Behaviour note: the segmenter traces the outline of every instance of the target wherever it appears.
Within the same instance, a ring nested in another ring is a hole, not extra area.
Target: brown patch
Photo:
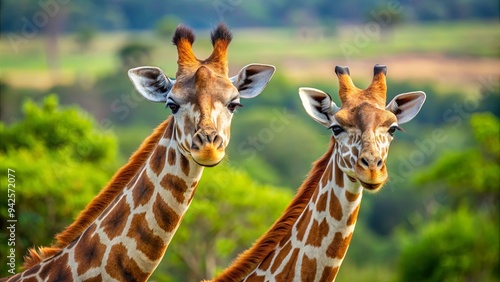
[[[101,265],[103,261],[104,254],[106,250],[106,246],[100,242],[100,239],[98,235],[94,233],[97,228],[96,224],[92,224],[82,235],[80,239],[76,245],[74,253],[74,259],[78,265],[77,270],[77,275],[82,275],[90,269]]]
[[[330,204],[329,208],[330,214],[333,218],[339,221],[342,219],[343,215],[342,208],[341,204],[339,200],[336,196],[334,192],[332,192],[331,195],[330,200]]]
[[[23,278],[22,281],[25,282],[38,282],[38,279],[35,277],[30,277],[28,278]],[[13,279],[12,282],[17,281],[18,281],[17,279]],[[11,279],[7,280],[10,281],[11,281]],[[2,280],[0,279],[0,281],[4,281]]]
[[[351,168],[353,167],[354,164],[355,166],[356,160],[352,155],[350,158],[350,160],[351,161],[347,162],[348,167]]]
[[[328,192],[323,192],[325,193],[321,194],[316,204],[316,210],[319,212],[325,211],[326,209],[327,204],[328,200]]]
[[[297,224],[297,238],[299,241],[303,241],[305,233],[306,228],[307,229],[312,216],[312,212],[309,210],[305,211],[304,210],[304,215],[300,218],[298,223]]]
[[[332,162],[329,162],[328,166],[325,171],[322,177],[321,178],[321,183],[322,187],[326,187],[328,183],[328,182],[331,178],[332,170]]]
[[[168,153],[168,163],[170,166],[174,166],[176,162],[176,152],[174,148],[169,148]]]
[[[163,256],[166,246],[163,241],[161,237],[154,235],[152,230],[149,227],[146,218],[145,213],[141,213],[134,216],[131,223],[129,231],[127,234],[128,237],[135,239],[138,250],[145,254],[150,260],[155,261],[159,260]]]
[[[327,256],[331,257],[332,258],[342,259],[344,256],[346,252],[350,242],[352,236],[351,232],[346,238],[342,237],[342,233],[340,232],[336,232],[333,240],[329,246],[326,252]]]
[[[324,218],[320,224],[319,225],[317,220],[314,220],[309,232],[308,238],[305,245],[309,245],[317,247],[321,246],[323,238],[327,236],[329,231],[329,227],[328,224]]]
[[[337,157],[339,158],[338,162],[338,166],[345,167],[343,168],[348,167],[345,162],[345,159],[341,157]]]
[[[153,205],[153,212],[156,220],[159,226],[164,230],[168,232],[172,232],[177,225],[180,219],[179,215],[175,211],[171,209],[168,205],[161,197],[158,197]]]
[[[335,165],[335,182],[338,187],[343,188],[344,186],[344,174],[341,169],[340,169],[338,165]]]
[[[103,280],[102,275],[100,274],[96,276],[85,280],[82,282],[102,282]]]
[[[342,155],[343,155],[349,152],[349,147],[345,146],[343,146],[342,145],[341,150]]]
[[[103,231],[106,233],[110,240],[122,234],[123,230],[125,227],[128,218],[130,214],[130,208],[127,202],[125,197],[123,197],[103,220],[100,225],[103,227]]]
[[[184,194],[187,190],[188,188],[186,182],[181,178],[177,176],[167,173],[163,178],[160,183],[165,189],[169,190],[179,203],[183,203],[185,199]]]
[[[296,260],[299,252],[299,248],[295,248],[292,253],[291,257],[287,263],[284,267],[282,272],[280,274],[276,275],[276,280],[279,281],[288,281],[293,280],[290,278],[294,277],[295,273]],[[280,263],[282,262],[281,260]]]
[[[352,155],[355,156],[359,156],[359,152],[357,147],[353,146],[352,149]]]
[[[361,205],[357,205],[357,207],[355,209],[350,215],[347,221],[347,226],[349,226],[355,224],[355,223],[357,219],[358,214],[360,206]]]
[[[314,281],[315,275],[316,277],[317,267],[317,262],[315,258],[309,259],[308,255],[304,255],[303,258],[301,268],[301,280],[305,282],[312,281]]]
[[[283,248],[279,250],[276,258],[271,268],[271,273],[275,273],[287,255],[288,255],[292,248],[291,242],[288,242]],[[273,257],[268,257],[270,256],[266,257],[272,260]]]
[[[29,254],[25,259],[23,267],[27,269],[58,252],[54,249],[60,250],[68,245],[84,232],[94,221],[113,201],[124,188],[137,174],[146,162],[149,157],[164,134],[168,137],[174,124],[172,116],[156,128],[153,133],[143,142],[139,148],[130,158],[129,162],[119,170],[101,191],[86,207],[78,216],[76,220],[71,225],[67,227],[60,233],[56,235],[56,244],[50,247],[40,248],[38,252],[33,250],[28,252]],[[44,250],[49,248],[51,251]]]
[[[290,230],[283,238],[279,245],[280,247],[284,247],[282,246],[284,245],[288,242],[290,241],[292,235],[292,231]]]
[[[175,121],[173,117],[169,117],[168,121],[169,120],[173,121],[171,123],[170,121],[168,125],[165,129],[164,132],[163,137],[167,139],[172,139],[173,129],[174,131],[174,125]],[[160,140],[156,141],[159,142]]]
[[[130,181],[125,188],[125,190],[128,190],[134,186],[132,185],[136,182],[140,175],[143,175],[139,172],[135,174],[135,175]],[[102,217],[102,212],[101,215]]]
[[[346,190],[345,192],[345,196],[348,201],[352,202],[356,201],[361,194],[362,193],[358,193],[354,194]],[[355,182],[354,180],[353,182]]]
[[[136,208],[140,205],[144,205],[148,203],[150,200],[152,196],[155,189],[154,185],[153,184],[150,180],[146,173],[143,173],[141,177],[135,186],[132,191],[132,196],[135,209]]]
[[[108,274],[119,281],[146,281],[149,275],[150,274],[142,272],[142,271],[137,264],[132,258],[127,255],[127,249],[121,242],[111,248],[105,269]]]
[[[336,276],[338,272],[339,267],[325,267],[325,268],[322,273],[320,281],[333,281]]]
[[[271,265],[272,260],[275,254],[275,250],[274,250],[269,253],[259,266],[259,269],[263,271],[267,271]]]
[[[25,276],[29,276],[34,274],[38,272],[41,266],[39,264],[27,270],[22,274]]]
[[[182,154],[180,156],[180,163],[181,169],[186,176],[188,176],[190,171],[190,164],[188,159]]]
[[[162,145],[158,145],[153,154],[150,161],[150,166],[153,172],[157,175],[159,175],[163,169],[164,165],[165,165],[166,147]]]
[[[72,281],[73,279],[68,263],[68,254],[64,254],[64,255],[57,258],[52,261],[44,266],[39,275],[42,280],[47,281],[60,281],[58,282]]]
[[[106,208],[98,217],[98,220],[101,221],[105,218],[108,214],[115,206],[118,201],[121,200],[121,197],[116,197]]]

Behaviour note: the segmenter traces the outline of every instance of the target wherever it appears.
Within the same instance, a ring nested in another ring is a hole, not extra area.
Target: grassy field
[[[474,69],[478,75],[498,75],[499,63],[500,30],[497,22],[486,23],[470,22],[468,23],[438,23],[422,25],[401,25],[383,33],[371,32],[368,25],[350,26],[337,26],[330,29],[325,28],[317,29],[233,29],[234,38],[229,51],[229,58],[233,73],[243,65],[253,62],[267,63],[277,65],[279,73],[303,80],[329,78],[334,65],[341,64],[369,69],[358,75],[365,77],[369,74],[374,63],[382,62],[388,65],[390,70],[395,68],[396,79],[432,78],[438,76],[456,78],[456,70]],[[124,43],[132,40],[145,43],[153,47],[153,54],[149,64],[162,67],[172,77],[176,69],[176,51],[168,38],[159,38],[150,32],[130,34],[122,33],[102,33],[98,35],[87,50],[81,50],[74,40],[74,35],[63,35],[58,39],[59,56],[56,69],[48,67],[45,38],[37,37],[17,46],[17,51],[11,44],[8,35],[4,34],[0,40],[0,78],[12,86],[32,88],[47,88],[55,84],[68,84],[79,80],[90,81],[120,67],[116,52]],[[194,45],[197,56],[202,58],[210,54],[211,48],[207,31],[197,31],[198,38]],[[416,69],[413,65],[420,62],[424,66]],[[413,66],[407,71],[399,66]],[[463,82],[464,78],[458,76],[457,83]]]

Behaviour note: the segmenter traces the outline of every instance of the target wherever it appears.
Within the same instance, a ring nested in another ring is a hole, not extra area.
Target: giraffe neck
[[[198,182],[202,174],[203,168],[182,154],[174,138],[175,131],[172,121],[153,152],[144,165],[114,200],[83,233],[56,255],[29,269],[22,273],[22,279],[39,276],[42,280],[80,281],[88,279],[99,281],[146,281],[159,263],[191,202]]]
[[[264,259],[257,263],[255,268],[245,274],[241,280],[246,281],[333,281],[343,260],[352,236],[362,197],[362,189],[358,182],[351,181],[347,175],[341,171],[337,164],[336,158],[340,156],[335,150],[329,160],[328,165],[314,189],[313,193],[302,212],[295,220],[288,232],[274,248],[268,251]],[[225,281],[222,276],[215,279],[215,281]],[[230,269],[226,274],[230,275]]]

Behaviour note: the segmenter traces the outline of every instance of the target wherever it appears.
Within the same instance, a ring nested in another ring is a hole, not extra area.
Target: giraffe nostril
[[[363,157],[361,159],[361,163],[364,165],[362,166],[369,167],[369,164],[367,160]]]
[[[198,133],[193,136],[192,144],[191,145],[191,149],[198,150],[203,146],[204,140],[204,139],[201,134]]]
[[[380,159],[377,163],[377,168],[381,168],[383,164],[382,160]]]
[[[212,131],[212,132],[208,134],[204,134],[203,132],[196,133],[193,137],[192,141],[191,148],[195,150],[199,150],[206,145],[211,144],[216,148],[219,149],[224,146],[223,145],[223,138],[219,135],[218,135],[216,131]]]
[[[223,148],[223,139],[220,135],[216,135],[214,139],[213,144],[215,148],[219,149]]]

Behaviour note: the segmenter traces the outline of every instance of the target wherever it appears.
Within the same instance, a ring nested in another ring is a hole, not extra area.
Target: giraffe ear
[[[330,95],[320,90],[312,88],[302,87],[299,90],[299,95],[303,105],[307,113],[315,120],[326,127],[330,127],[330,126],[333,121],[333,117],[336,112],[340,109],[332,100]]]
[[[400,94],[393,98],[393,100],[386,106],[386,110],[393,112],[396,116],[399,124],[402,124],[410,121],[417,115],[421,108],[426,98],[426,94],[421,91],[412,92]]]
[[[249,64],[241,69],[237,75],[229,79],[232,83],[238,90],[241,98],[251,98],[255,97],[261,93],[269,82],[275,71],[275,67],[271,65],[257,64]]]
[[[134,86],[139,93],[147,99],[154,102],[166,102],[168,93],[172,88],[175,82],[166,77],[162,71],[162,70],[156,67],[139,67],[128,70],[128,75]]]

